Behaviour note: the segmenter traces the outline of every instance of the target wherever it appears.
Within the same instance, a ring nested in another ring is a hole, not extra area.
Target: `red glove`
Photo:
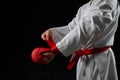
[[[50,48],[40,47],[36,47],[38,48],[33,49],[31,56],[33,62],[39,64],[46,64],[41,60],[46,56],[42,55],[42,54],[46,52],[49,52],[50,50]]]
[[[38,48],[33,49],[31,56],[33,62],[39,64],[46,64],[43,62],[43,58],[45,57],[43,54],[43,53],[48,52],[53,52],[54,54],[58,54],[59,52],[58,48],[57,48],[55,43],[52,39],[48,41],[46,41],[50,47],[51,48],[40,47],[36,47]]]

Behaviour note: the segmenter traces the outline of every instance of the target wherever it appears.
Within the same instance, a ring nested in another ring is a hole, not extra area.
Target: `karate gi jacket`
[[[61,53],[62,54],[67,57],[71,55],[76,55],[76,53],[75,52],[81,49],[81,50],[88,49],[104,47],[109,46],[113,46],[114,44],[114,40],[116,31],[118,26],[118,22],[119,18],[120,10],[119,4],[117,0],[93,0],[92,4],[90,6],[90,2],[87,3],[80,7],[76,15],[70,23],[68,23],[68,25],[58,27],[54,27],[50,29],[52,32],[52,37],[55,43],[56,43],[56,47]],[[114,53],[110,47],[109,50],[102,52],[94,54],[80,56],[78,62],[77,61],[76,75],[76,79],[79,80],[118,80],[116,65],[115,56],[114,58]]]

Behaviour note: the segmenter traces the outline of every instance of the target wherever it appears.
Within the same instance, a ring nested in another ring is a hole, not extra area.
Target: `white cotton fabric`
[[[79,8],[77,13],[75,17],[68,25],[64,26],[51,28],[53,39],[55,42],[57,47],[62,54],[67,57],[67,56],[74,55],[77,50],[82,49],[88,49],[108,46],[112,46],[114,45],[114,41],[115,35],[118,25],[118,20],[120,13],[120,8],[117,0],[93,0],[92,4],[90,6],[90,2],[87,3]],[[80,57],[78,62],[76,72],[77,80],[118,80],[118,77],[116,67],[116,63],[114,55],[114,53],[111,48],[109,50],[99,53],[88,55],[84,55]]]

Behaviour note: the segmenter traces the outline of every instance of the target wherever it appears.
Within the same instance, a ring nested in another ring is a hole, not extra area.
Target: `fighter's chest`
[[[91,13],[91,8],[89,4],[86,5],[82,7],[81,8],[81,9],[79,13],[80,19],[81,19],[87,16]]]

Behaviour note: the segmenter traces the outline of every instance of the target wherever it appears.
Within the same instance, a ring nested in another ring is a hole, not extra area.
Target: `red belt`
[[[95,48],[91,49],[79,50],[77,51],[75,56],[70,62],[67,67],[70,71],[78,60],[80,56],[84,55],[88,55],[102,52],[107,50],[111,47],[104,47],[100,48]],[[56,45],[54,41],[52,39],[48,41],[47,42],[52,49],[53,46],[53,49],[55,45]]]
[[[111,47],[104,47],[100,48],[95,48],[91,49],[79,50],[77,51],[75,56],[68,65],[67,67],[70,71],[72,69],[75,64],[78,60],[80,56],[84,55],[88,55],[102,52],[107,50]]]

